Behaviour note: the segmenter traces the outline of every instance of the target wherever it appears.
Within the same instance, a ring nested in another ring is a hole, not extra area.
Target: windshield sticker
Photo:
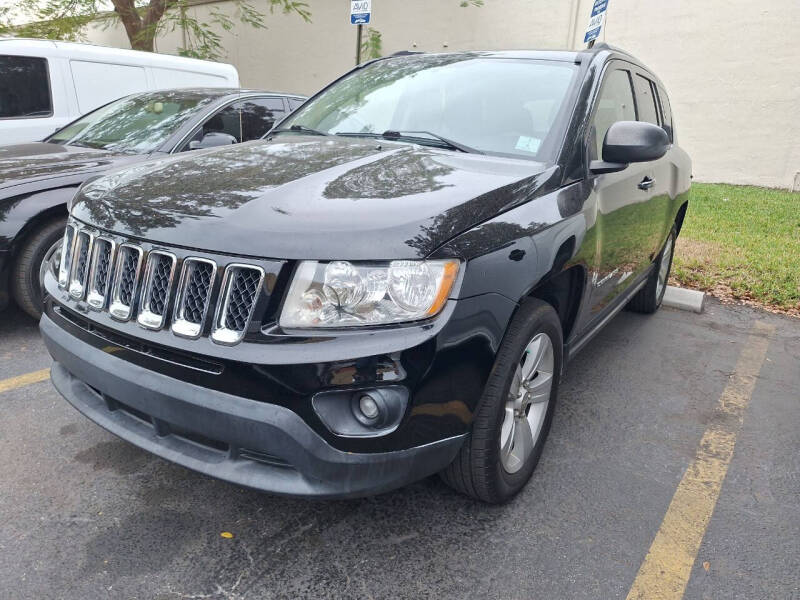
[[[537,153],[541,144],[541,140],[539,138],[524,136],[519,136],[518,140],[516,144],[515,149],[520,150],[527,152],[533,153]]]

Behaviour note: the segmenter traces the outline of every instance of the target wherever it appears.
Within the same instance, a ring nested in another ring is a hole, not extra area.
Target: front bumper
[[[135,445],[182,466],[234,483],[277,494],[317,497],[354,497],[378,493],[396,488],[439,471],[453,460],[465,437],[460,435],[394,452],[356,453],[335,449],[293,411],[283,406],[262,402],[191,384],[145,368],[114,356],[112,347],[107,351],[83,342],[58,326],[45,313],[39,326],[53,360],[52,379],[57,390],[78,410],[104,428]]]

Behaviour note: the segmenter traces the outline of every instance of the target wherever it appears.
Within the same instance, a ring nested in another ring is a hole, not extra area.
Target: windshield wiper
[[[399,131],[389,130],[382,133],[381,137],[391,140],[393,139],[418,140],[426,139],[419,136],[428,136],[452,149],[467,153],[484,154],[481,151],[471,147],[449,139],[435,133],[427,131]]]
[[[288,132],[299,132],[313,134],[311,135],[328,136],[332,134],[324,132],[302,125],[297,124],[291,126],[287,128],[281,128],[270,131],[268,135],[270,136],[277,133]]]
[[[435,142],[437,146],[444,147],[466,153],[485,154],[481,151],[428,131],[406,131],[388,130],[382,133],[364,132],[338,132],[334,135],[346,137],[364,137],[376,139],[383,139],[401,141],[419,141]]]

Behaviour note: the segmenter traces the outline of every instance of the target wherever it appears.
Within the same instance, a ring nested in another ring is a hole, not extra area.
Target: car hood
[[[368,139],[285,135],[274,139],[242,144],[232,148],[202,151],[156,163],[148,162],[124,169],[86,184],[73,203],[72,215],[77,219],[112,232],[157,243],[238,255],[294,259],[389,259],[423,257],[454,236],[512,206],[530,199],[556,169],[536,162],[453,152],[430,147]]]
[[[101,150],[77,147],[41,142],[4,146],[0,146],[0,189],[61,178],[73,180],[87,177],[91,174],[136,160],[143,160],[141,157]],[[53,187],[49,184],[59,185],[59,182],[49,182],[46,187]],[[76,182],[70,181],[70,185]]]

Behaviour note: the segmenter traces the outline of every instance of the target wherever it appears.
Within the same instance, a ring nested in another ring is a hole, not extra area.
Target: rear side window
[[[0,118],[41,117],[49,117],[53,114],[47,62],[45,58],[7,55],[0,55]]]
[[[636,92],[638,112],[638,120],[648,122],[659,126],[657,103],[653,90],[653,84],[649,79],[637,74],[634,78]]]
[[[589,147],[594,151],[593,160],[602,157],[602,146],[606,133],[613,123],[620,121],[636,121],[636,115],[633,92],[631,84],[630,74],[627,70],[615,69],[607,74],[597,103],[592,124],[592,140]]]
[[[669,137],[670,141],[674,143],[674,128],[670,104],[667,94],[663,88],[658,88],[658,93],[661,105],[662,113],[662,125]]]
[[[242,137],[242,141],[248,141],[260,138],[270,130],[276,121],[281,119],[285,114],[285,108],[282,99],[278,98],[254,98],[235,105],[241,109]]]

